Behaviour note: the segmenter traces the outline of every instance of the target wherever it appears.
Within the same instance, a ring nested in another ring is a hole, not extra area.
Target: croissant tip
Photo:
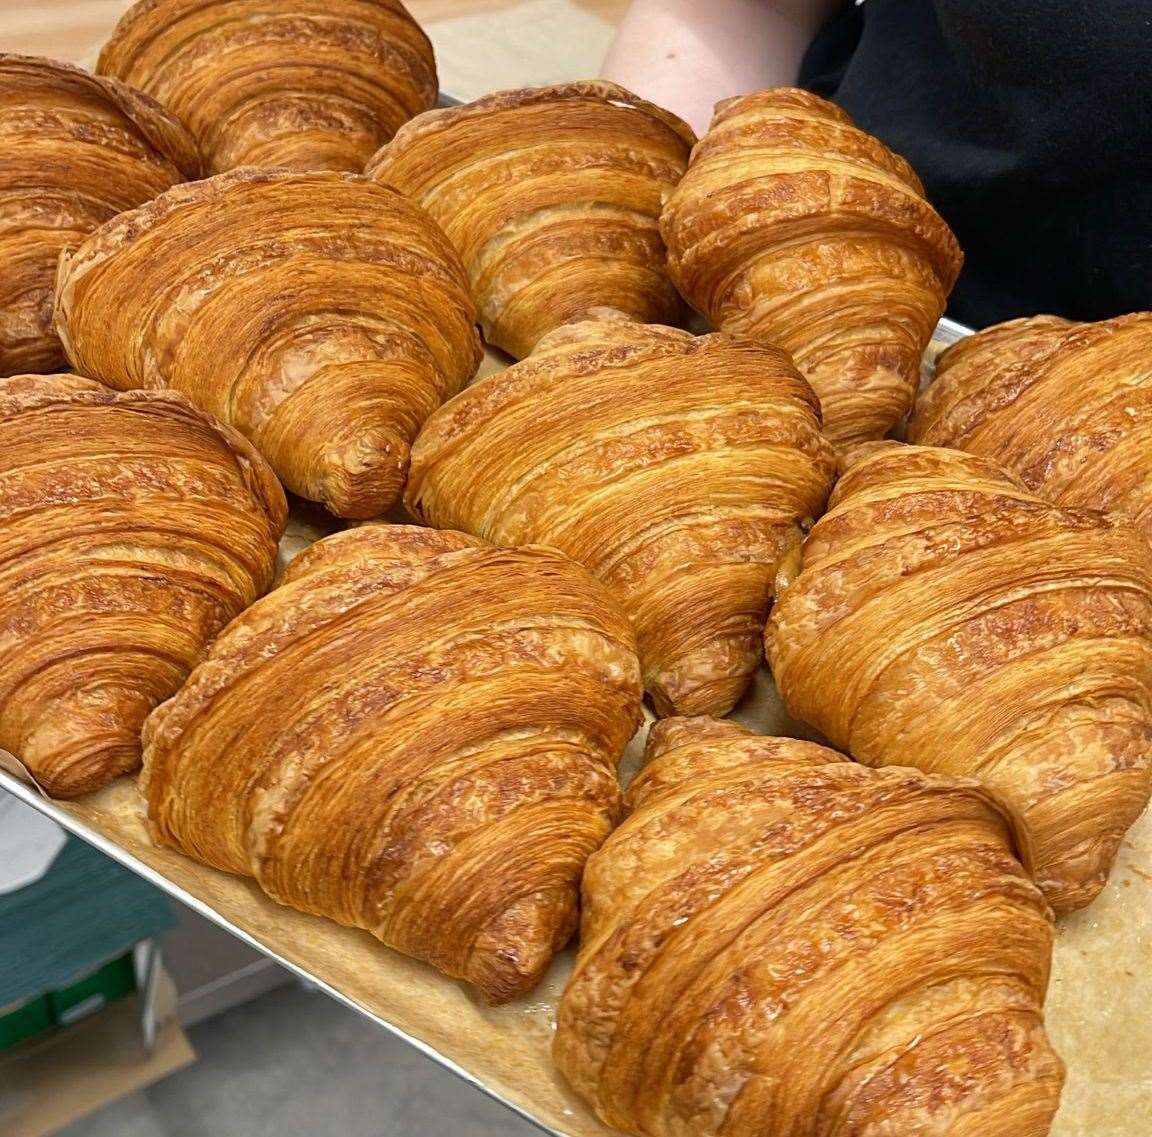
[[[837,475],[843,475],[855,466],[882,453],[901,450],[905,444],[894,440],[867,440],[863,441],[850,441],[836,446]]]
[[[753,674],[752,669],[735,674],[727,674],[701,680],[696,678],[687,679],[678,672],[660,672],[647,686],[658,718],[722,718],[733,710],[751,685]]]
[[[130,739],[99,743],[86,747],[73,747],[71,752],[58,752],[45,755],[50,764],[46,766],[32,753],[25,754],[30,772],[36,785],[52,799],[73,800],[102,789],[120,777],[137,771],[141,765],[141,751],[139,741],[133,735]]]
[[[1116,854],[1123,836],[1118,834],[1103,842],[1097,839],[1085,841],[1081,847],[1066,852],[1059,861],[1038,867],[1036,875],[1037,883],[1056,916],[1064,916],[1087,907],[1096,899],[1108,884]],[[1013,813],[1012,818],[1018,841],[1028,833],[1026,822],[1022,821]],[[1022,858],[1032,868],[1032,849]]]
[[[752,731],[738,723],[706,714],[686,716],[678,716],[659,719],[651,725],[645,744],[644,760],[646,764],[679,747],[707,739],[719,739],[752,735]]]

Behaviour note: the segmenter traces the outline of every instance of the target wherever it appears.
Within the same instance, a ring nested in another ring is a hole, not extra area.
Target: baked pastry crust
[[[406,502],[412,514],[436,526],[462,529],[499,544],[549,544],[577,559],[615,591],[636,627],[646,682],[660,713],[730,710],[760,664],[762,632],[777,566],[824,504],[834,470],[833,450],[821,434],[814,395],[783,354],[770,347],[717,334],[697,338],[676,329],[607,320],[563,327],[544,340],[530,359],[478,381],[430,417],[414,446]]]
[[[288,489],[349,519],[381,516],[399,497],[407,470],[409,444],[428,412],[472,377],[482,355],[473,308],[460,260],[430,217],[400,194],[353,175],[248,169],[177,187],[147,205],[113,219],[61,260],[57,291],[57,328],[75,368],[119,389],[172,387],[244,433],[263,451]]]
[[[264,460],[244,439],[171,393],[118,393],[75,375],[24,375],[0,379],[0,746],[17,757],[48,794],[69,798],[96,789],[140,764],[139,730],[148,712],[177,689],[212,636],[270,585],[287,510],[283,493]]]
[[[1053,938],[1049,909],[1014,857],[1007,820],[974,783],[903,769],[869,770],[811,742],[755,736],[733,722],[671,718],[653,726],[645,767],[626,793],[633,812],[590,860],[585,876],[580,956],[560,1004],[554,1054],[561,1069],[607,1124],[644,1137],[820,1137],[827,1134],[970,1134],[985,1137],[1045,1137],[1058,1103],[1064,1071],[1045,1034],[1041,1016]]]
[[[200,161],[192,140],[182,126],[150,98],[115,80],[102,78],[54,60],[0,53],[0,260],[5,268],[0,283],[0,375],[53,370],[66,362],[52,325],[52,291],[59,254],[115,214],[144,202],[176,183],[199,175]]]
[[[681,119],[605,80],[497,92],[464,106],[431,111],[408,123],[368,165],[367,176],[403,190],[428,209],[458,248],[469,274],[487,341],[521,359],[551,330],[610,308],[640,322],[678,323],[684,314],[683,304],[667,275],[657,221],[662,201],[684,172],[695,135]]]
[[[935,381],[920,398],[908,427],[909,440],[963,449],[986,456],[1012,469],[1030,489],[1063,505],[1116,510],[1129,516],[1148,538],[1152,534],[1152,313],[1136,313],[1096,323],[1077,324],[1054,316],[1037,316],[1004,323],[967,337],[943,352],[937,362]]]
[[[290,564],[279,587],[229,626],[176,697],[153,713],[145,729],[145,770],[141,782],[154,839],[222,870],[253,876],[273,900],[370,931],[386,944],[474,984],[492,1002],[502,1001],[531,988],[576,926],[578,880],[586,859],[610,831],[620,809],[615,765],[640,721],[641,686],[632,630],[605,590],[581,568],[552,550],[491,548],[466,535],[407,526],[369,525],[339,533],[310,546]]]
[[[99,57],[98,72],[125,80],[154,96],[187,124],[203,149],[210,174],[249,165],[360,172],[366,160],[407,120],[437,103],[438,81],[431,43],[400,0],[140,0],[123,15]]]
[[[909,410],[917,387],[921,360],[963,261],[952,231],[923,196],[923,187],[908,163],[855,125],[841,108],[805,91],[780,87],[720,102],[709,130],[693,152],[690,169],[667,200],[661,219],[670,273],[683,295],[718,328],[763,339],[789,352],[820,398],[827,434],[838,444],[881,438]]]
[[[927,771],[975,776],[1021,817],[1029,865],[1057,912],[1084,906],[1102,889],[1121,839],[1149,802],[1152,731],[1152,558],[1140,533],[1125,519],[1058,507],[1037,497],[984,458],[957,451],[890,444],[861,448],[804,545],[800,575],[781,592],[767,627],[766,650],[781,695],[790,710],[860,761],[873,765],[915,765]]]

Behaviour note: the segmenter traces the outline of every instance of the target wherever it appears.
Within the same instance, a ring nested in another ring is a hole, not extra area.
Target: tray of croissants
[[[0,56],[0,731],[9,788],[557,1134],[585,1137],[1145,1137],[1152,1112],[1152,823],[1141,822],[1152,783],[1152,313],[1083,324],[1037,313],[959,338],[937,332],[963,253],[908,164],[831,104],[801,90],[770,89],[722,102],[702,139],[673,114],[605,81],[579,80],[441,107],[428,38],[396,0],[143,0],[125,14],[91,71],[36,57]]]

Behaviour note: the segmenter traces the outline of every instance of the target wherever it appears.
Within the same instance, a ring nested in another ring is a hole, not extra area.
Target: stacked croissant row
[[[579,957],[558,1009],[555,1061],[605,1123],[640,1137],[1045,1137],[1058,1105],[1064,1071],[1042,1024],[1056,915],[1091,903],[1152,786],[1152,313],[1087,324],[1039,315],[985,330],[944,351],[918,400],[922,360],[962,263],[957,243],[908,164],[829,103],[799,90],[770,90],[723,102],[702,141],[676,116],[604,81],[503,92],[440,110],[431,45],[398,0],[143,0],[125,15],[92,74],[46,60],[0,55],[0,244],[10,268],[0,298],[0,743],[50,795],[76,797],[138,770],[153,841],[256,882],[272,900],[357,928],[502,1002],[529,991],[579,928]],[[757,735],[727,720],[766,659],[785,707],[830,744]],[[350,523],[276,571],[287,490]],[[648,699],[654,716],[641,771],[623,791],[617,771]],[[483,342],[514,358],[477,379]],[[690,304],[715,331],[683,331]],[[908,415],[905,444],[886,438]]]

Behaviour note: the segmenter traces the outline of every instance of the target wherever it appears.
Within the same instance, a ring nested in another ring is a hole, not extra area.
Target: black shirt
[[[804,58],[800,84],[841,104],[858,123],[908,159],[923,180],[928,197],[951,224],[966,253],[966,263],[949,310],[954,317],[977,327],[1015,316],[1050,312],[1085,321],[1152,307],[1152,0],[868,0],[860,6],[848,2],[821,31]]]

